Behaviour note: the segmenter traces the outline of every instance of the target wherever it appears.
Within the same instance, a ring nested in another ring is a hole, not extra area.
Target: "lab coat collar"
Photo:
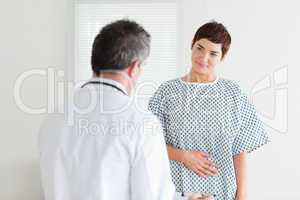
[[[115,86],[122,90],[127,96],[128,94],[128,93],[124,85],[117,81],[111,79],[99,77],[92,77],[91,79],[86,82],[94,81],[99,82],[103,82],[114,85]]]

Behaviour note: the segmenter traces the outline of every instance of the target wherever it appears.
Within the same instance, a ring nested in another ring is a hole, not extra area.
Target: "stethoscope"
[[[122,93],[127,96],[128,96],[126,92],[125,92],[120,88],[115,85],[109,83],[98,81],[91,81],[87,82],[80,87],[83,88],[87,85],[92,84],[96,84],[100,85],[100,84],[108,86],[114,88]]]

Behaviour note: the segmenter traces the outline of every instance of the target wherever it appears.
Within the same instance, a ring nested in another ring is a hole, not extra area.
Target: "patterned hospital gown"
[[[218,167],[219,173],[217,176],[205,178],[199,176],[187,168],[180,162],[172,160],[170,163],[173,181],[178,192],[199,192],[216,195],[215,200],[234,200],[237,186],[236,185],[235,173],[233,161],[233,156],[242,152],[250,152],[267,143],[269,140],[263,125],[254,107],[236,83],[230,80],[220,78],[210,83],[191,83],[185,82],[178,78],[164,83],[157,90],[149,102],[149,109],[161,120],[165,138],[165,142],[179,149],[204,151],[210,154],[212,158]]]

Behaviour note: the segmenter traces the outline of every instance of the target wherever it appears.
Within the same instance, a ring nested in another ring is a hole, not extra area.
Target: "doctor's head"
[[[149,55],[150,51],[150,34],[141,26],[133,21],[123,19],[113,22],[103,27],[95,38],[92,48],[92,52],[91,61],[92,69],[95,76],[99,76],[103,73],[109,72],[112,73],[117,72],[115,73],[121,72],[127,76],[131,81],[136,82],[137,78],[139,77],[141,65],[142,65]]]

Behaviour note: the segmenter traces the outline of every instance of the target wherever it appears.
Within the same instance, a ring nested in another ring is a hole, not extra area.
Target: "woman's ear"
[[[222,54],[221,61],[222,62],[223,62],[226,56],[226,54],[224,54],[223,56]]]

